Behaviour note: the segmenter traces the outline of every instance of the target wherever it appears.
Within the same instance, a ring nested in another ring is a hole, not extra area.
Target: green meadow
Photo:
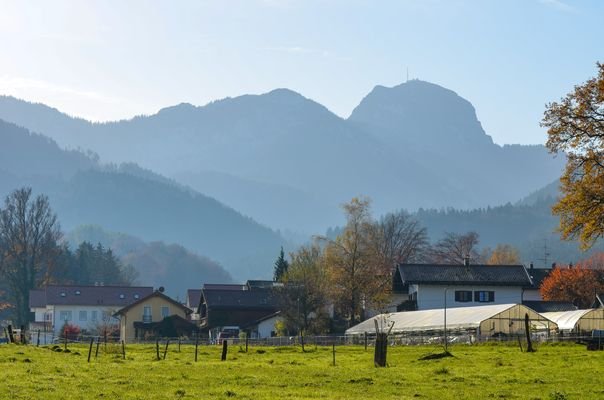
[[[455,345],[450,348],[453,357],[423,360],[425,356],[442,352],[441,348],[433,346],[398,346],[388,348],[388,368],[374,368],[372,348],[366,350],[361,346],[336,346],[336,362],[334,367],[331,347],[307,347],[305,353],[298,347],[250,347],[247,353],[238,346],[230,346],[226,362],[220,360],[221,347],[217,346],[199,346],[198,362],[194,362],[194,346],[183,345],[179,353],[176,345],[170,345],[165,359],[157,360],[155,345],[127,345],[125,361],[119,347],[110,346],[107,350],[101,345],[98,357],[87,361],[88,345],[69,345],[69,352],[59,351],[55,348],[18,345],[0,345],[0,366],[1,370],[0,399],[306,399],[523,399],[604,399],[602,372],[604,365],[604,351],[586,351],[584,346],[569,344],[541,344],[535,353],[522,353],[517,346],[502,344],[480,344],[476,345]]]

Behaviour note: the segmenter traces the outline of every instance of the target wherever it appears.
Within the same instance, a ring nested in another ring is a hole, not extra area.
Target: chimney
[[[533,262],[530,262],[529,267],[530,270],[533,270],[534,269],[534,265]]]
[[[470,259],[469,255],[466,255],[464,258],[464,266],[469,266],[470,264]]]

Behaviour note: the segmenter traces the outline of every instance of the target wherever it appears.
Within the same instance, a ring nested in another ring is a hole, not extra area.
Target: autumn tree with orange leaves
[[[551,301],[566,301],[571,302],[580,309],[590,308],[595,299],[595,293],[604,293],[604,269],[589,268],[592,266],[601,265],[594,262],[602,260],[602,254],[593,257],[575,266],[556,267],[552,271],[543,281],[540,288],[540,292],[544,300]]]
[[[604,64],[598,63],[598,75],[582,84],[575,87],[573,91],[559,101],[548,104],[541,125],[547,128],[548,139],[546,145],[551,153],[563,153],[568,157],[565,171],[560,180],[562,196],[553,208],[553,212],[560,217],[560,229],[563,239],[579,239],[584,249],[591,247],[597,239],[604,236]]]

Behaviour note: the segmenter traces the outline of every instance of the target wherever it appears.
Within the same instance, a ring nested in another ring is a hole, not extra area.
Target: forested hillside
[[[108,232],[97,226],[87,225],[78,227],[67,234],[66,239],[73,246],[84,241],[92,243],[99,243],[113,250],[114,254],[120,258],[122,262],[133,267],[138,274],[137,283],[142,285],[156,287],[163,286],[169,295],[183,299],[188,288],[199,288],[205,283],[227,283],[232,281],[230,274],[223,269],[219,264],[205,257],[193,253],[178,244],[167,244],[161,241],[147,242],[128,234]]]
[[[274,257],[283,242],[278,234],[213,199],[158,175],[131,164],[115,167],[102,166],[94,155],[60,149],[53,140],[8,123],[0,122],[0,197],[4,197],[17,187],[31,186],[35,192],[48,195],[53,209],[58,215],[63,229],[68,231],[82,224],[96,224],[112,231],[123,232],[137,236],[146,241],[163,241],[182,245],[196,253],[212,258],[225,267],[232,275],[242,279],[248,278],[269,277]]]

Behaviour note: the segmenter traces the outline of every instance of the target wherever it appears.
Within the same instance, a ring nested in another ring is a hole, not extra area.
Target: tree
[[[0,273],[8,285],[9,298],[14,302],[16,323],[21,326],[29,321],[29,291],[48,279],[50,272],[48,267],[52,259],[57,256],[58,251],[57,241],[62,237],[56,215],[52,211],[47,197],[42,195],[32,198],[32,188],[23,188],[15,191],[6,198],[4,208],[0,210],[0,250],[1,258]]]
[[[370,228],[370,241],[373,247],[373,256],[387,267],[394,268],[397,264],[404,263],[419,262],[423,260],[428,244],[426,229],[420,226],[419,222],[403,211],[390,213],[381,218],[378,222],[373,224]]]
[[[580,309],[590,308],[595,299],[595,294],[604,291],[604,271],[591,269],[579,265],[576,267],[556,267],[552,271],[543,281],[540,288],[540,292],[544,300],[553,301],[566,301],[571,302]]]
[[[274,265],[274,273],[273,280],[276,282],[280,282],[285,274],[287,273],[289,267],[289,263],[288,262],[285,258],[283,247],[281,247],[280,253]]]
[[[478,243],[478,234],[475,232],[469,232],[463,235],[449,232],[447,232],[444,237],[431,247],[428,253],[428,258],[431,262],[439,264],[464,264],[464,260],[469,256],[470,262],[476,262],[480,261],[480,256],[476,250],[476,247]]]
[[[508,244],[498,244],[488,258],[485,264],[492,265],[515,265],[520,264],[520,256],[518,250],[512,246]]]
[[[289,328],[310,333],[323,333],[327,330],[328,324],[327,306],[328,302],[328,284],[327,273],[320,247],[314,244],[307,247],[302,247],[296,252],[291,255],[291,263],[287,271],[282,278],[284,285],[279,290],[282,307],[282,312]]]
[[[575,86],[574,90],[558,102],[552,102],[547,105],[541,125],[547,128],[548,139],[546,145],[552,153],[565,153],[567,157],[566,168],[560,180],[562,196],[551,210],[560,217],[560,230],[563,239],[579,239],[583,249],[591,247],[595,241],[604,235],[604,64],[597,63],[598,75],[581,85]]]
[[[349,326],[355,325],[363,318],[367,307],[379,290],[382,276],[389,274],[389,271],[382,271],[376,270],[370,260],[370,250],[368,239],[372,222],[370,214],[370,200],[366,198],[353,198],[350,202],[343,205],[347,221],[344,231],[334,240],[323,239],[327,241],[325,249],[325,258],[329,273],[331,296],[340,315],[347,319]]]

